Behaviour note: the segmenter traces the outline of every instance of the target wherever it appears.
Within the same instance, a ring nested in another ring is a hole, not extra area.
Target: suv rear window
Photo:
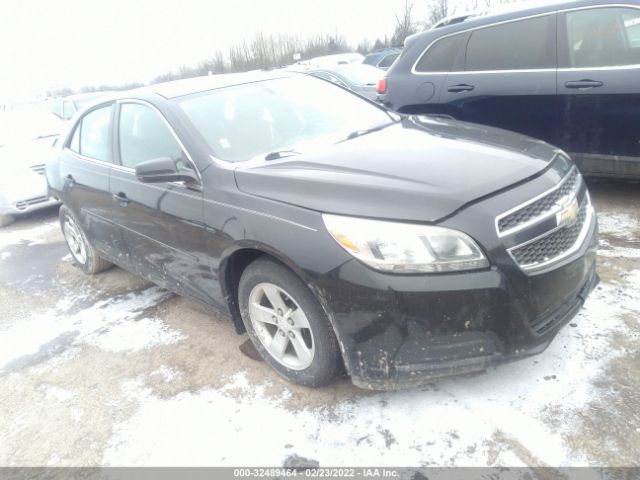
[[[386,68],[391,66],[398,57],[400,53],[394,53],[388,55],[381,60],[377,66],[380,68]]]
[[[612,8],[599,8],[566,13],[567,35],[568,45],[564,45],[568,52],[569,68],[586,68],[633,65],[640,64],[640,10],[630,8],[614,7]]]
[[[453,66],[456,57],[466,35],[465,33],[462,33],[442,38],[433,43],[422,56],[415,68],[417,72],[449,72]]]
[[[502,24],[473,31],[467,47],[465,71],[509,70],[520,70],[556,68],[555,53],[555,45],[550,45],[550,16],[544,16]]]

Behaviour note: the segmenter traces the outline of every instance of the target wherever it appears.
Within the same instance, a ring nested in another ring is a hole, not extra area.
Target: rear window
[[[567,44],[565,48],[568,53],[568,67],[577,68],[591,68],[640,64],[640,9],[618,7],[574,11],[566,14]]]
[[[451,70],[458,52],[461,47],[466,34],[462,33],[440,39],[430,46],[419,61],[416,67],[416,72],[447,72]]]
[[[398,57],[400,53],[396,53],[385,56],[383,59],[378,65],[379,68],[387,68],[391,66]]]
[[[550,16],[544,16],[483,28],[473,31],[467,47],[466,55],[465,70],[470,71],[543,69],[556,67],[555,54],[555,45],[550,45]]]

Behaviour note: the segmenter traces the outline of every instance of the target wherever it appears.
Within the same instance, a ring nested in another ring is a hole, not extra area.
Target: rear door
[[[110,189],[117,220],[131,256],[131,263],[136,270],[163,286],[201,299],[206,301],[210,292],[206,291],[211,281],[203,281],[211,276],[206,254],[203,215],[203,196],[201,188],[188,186],[182,183],[142,183],[135,176],[135,166],[144,161],[162,157],[171,157],[179,168],[197,171],[186,151],[161,113],[149,104],[129,101],[118,104],[116,139],[119,164],[113,168]]]
[[[606,172],[619,174],[632,173],[633,164],[637,169],[640,159],[640,10],[636,7],[607,6],[563,12],[559,19],[559,57],[561,64],[558,74],[560,129],[559,146],[573,154],[579,162],[582,169],[594,173]]]
[[[468,31],[440,38],[432,43],[421,55],[412,68],[412,74],[419,79],[411,82],[411,88],[401,89],[395,92],[402,104],[413,105],[407,109],[403,109],[403,113],[414,114],[428,113],[433,114],[452,114],[451,106],[439,104],[439,100],[443,97],[441,92],[450,71],[458,71],[464,63],[464,49],[469,36]],[[448,101],[445,95],[444,102]]]
[[[446,106],[446,113],[458,119],[508,129],[553,143],[557,139],[556,76],[557,65],[556,48],[556,14],[548,14],[479,28],[471,31],[465,40],[466,46],[455,70],[448,74],[441,90],[440,103]]]
[[[79,220],[93,245],[101,251],[113,256],[121,251],[122,245],[119,230],[113,221],[113,205],[111,199],[109,182],[113,159],[112,140],[112,131],[114,106],[112,103],[95,107],[86,113],[75,126],[75,130],[62,151],[60,165],[60,173],[64,182],[62,197],[66,206],[70,208]]]

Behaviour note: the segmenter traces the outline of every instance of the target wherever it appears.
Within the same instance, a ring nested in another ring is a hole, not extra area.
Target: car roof
[[[619,5],[638,5],[638,0],[567,0],[531,7],[532,6],[521,7],[517,6],[513,9],[473,17],[461,22],[443,26],[435,29],[430,29],[416,35],[415,40],[423,38],[438,38],[445,35],[510,20],[569,9],[594,6]]]

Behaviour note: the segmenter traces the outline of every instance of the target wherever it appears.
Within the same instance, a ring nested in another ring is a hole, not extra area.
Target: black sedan
[[[396,115],[330,83],[303,74],[279,73],[208,77],[148,87],[92,106],[79,115],[46,171],[51,193],[61,200],[60,224],[77,265],[87,273],[95,273],[115,264],[229,314],[239,334],[246,331],[262,356],[286,379],[308,386],[325,385],[344,369],[357,385],[381,390],[419,384],[438,376],[480,371],[493,363],[541,352],[565,323],[575,315],[598,280],[594,269],[597,223],[585,184],[570,159],[561,150],[517,134],[450,121]]]

